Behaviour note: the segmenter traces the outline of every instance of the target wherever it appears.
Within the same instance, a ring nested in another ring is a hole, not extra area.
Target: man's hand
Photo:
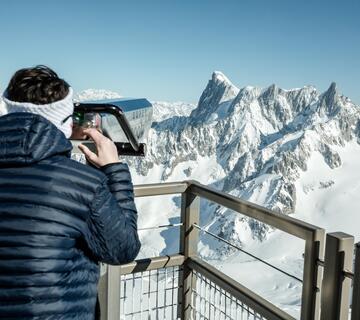
[[[93,152],[88,148],[84,145],[80,144],[79,148],[85,155],[87,160],[94,165],[99,168],[108,164],[120,162],[118,156],[117,149],[113,141],[102,135],[98,130],[91,128],[83,130],[83,132],[93,140],[97,150],[97,154]]]

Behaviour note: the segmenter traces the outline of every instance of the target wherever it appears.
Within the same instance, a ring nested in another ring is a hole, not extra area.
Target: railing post
[[[183,272],[180,273],[179,282],[179,299],[181,304],[181,308],[179,308],[179,317],[183,320],[194,319],[191,315],[192,308],[194,304],[191,300],[192,298],[192,291],[197,282],[192,275],[192,270],[188,265],[186,259],[197,255],[197,250],[199,235],[198,229],[194,228],[193,224],[199,224],[200,198],[196,196],[194,196],[188,188],[182,195],[181,208],[181,217],[182,225],[180,229],[180,253],[185,256],[185,262],[183,268]]]
[[[107,307],[108,295],[107,297],[108,289],[107,265],[101,264],[100,269],[100,274],[101,274],[98,285],[98,296],[100,307],[100,319],[103,320],[107,320],[107,316],[108,312]]]
[[[107,272],[101,276],[98,286],[99,299],[100,305],[100,310],[101,320],[120,320],[120,285],[121,287],[120,278],[120,267],[114,266],[106,265]]]
[[[308,238],[305,243],[304,265],[303,280],[302,298],[301,313],[301,320],[318,320],[320,316],[320,297],[318,288],[321,284],[322,277],[317,264],[318,260],[323,259],[324,251],[325,232],[324,229],[318,229],[314,232],[312,232],[311,237]]]
[[[108,320],[119,320],[120,318],[120,292],[121,284],[120,267],[118,266],[113,266],[109,265],[108,268]]]
[[[322,286],[321,303],[321,320],[344,320],[349,318],[349,310],[351,279],[344,277],[344,270],[352,270],[353,260],[354,237],[341,232],[327,234],[324,267],[324,273]]]
[[[352,315],[351,320],[356,320],[360,319],[360,242],[356,244],[355,249],[355,262],[354,273],[353,286],[352,307]]]

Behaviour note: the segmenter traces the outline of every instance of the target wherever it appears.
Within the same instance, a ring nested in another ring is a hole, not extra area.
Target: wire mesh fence
[[[179,276],[182,268],[178,266],[134,273],[121,276],[121,290],[120,301],[121,319],[131,320],[156,319],[162,319],[166,320],[175,319],[179,319],[178,314],[179,302],[178,304]]]
[[[192,319],[201,320],[208,320],[212,319],[221,320],[267,320],[248,306],[217,285],[200,273],[194,270],[192,274],[194,285],[192,295]]]
[[[181,305],[178,298],[180,286],[179,285],[179,278],[182,271],[182,267],[176,266],[166,268],[123,275],[121,277],[121,292],[120,301],[121,319],[128,320],[171,320],[180,319],[179,313]],[[214,283],[199,272],[192,270],[192,278],[194,285],[192,289],[191,308],[191,319],[196,320],[266,320],[266,318],[257,313],[251,308]]]

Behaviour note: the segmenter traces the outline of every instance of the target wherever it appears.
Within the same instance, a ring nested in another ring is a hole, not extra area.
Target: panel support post
[[[121,284],[120,273],[120,266],[113,266],[107,265],[105,266],[101,266],[106,268],[106,273],[101,276],[99,282],[98,287],[98,291],[100,307],[100,320],[120,320],[120,288]]]
[[[190,187],[182,194],[181,211],[181,220],[182,224],[180,232],[180,253],[185,256],[185,261],[182,272],[180,272],[179,283],[179,301],[181,305],[178,309],[180,314],[179,315],[180,319],[184,320],[193,319],[192,313],[194,309],[195,299],[192,302],[193,295],[192,293],[196,285],[196,280],[193,276],[193,270],[188,265],[187,258],[197,255],[197,250],[199,238],[199,230],[193,227],[193,224],[199,224],[200,198],[192,194]]]
[[[108,305],[107,300],[108,302],[108,278],[107,274],[108,266],[104,264],[100,264],[100,276],[101,274],[98,284],[98,298],[99,306],[97,306],[97,308],[99,307],[100,309],[100,319],[103,320],[107,320],[108,308],[107,310]]]

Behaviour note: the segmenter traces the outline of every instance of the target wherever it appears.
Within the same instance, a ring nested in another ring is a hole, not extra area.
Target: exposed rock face
[[[198,123],[206,121],[225,104],[230,102],[238,95],[239,89],[234,86],[225,75],[218,71],[213,73],[212,77],[200,98],[197,109],[193,110],[190,116],[192,123]]]

